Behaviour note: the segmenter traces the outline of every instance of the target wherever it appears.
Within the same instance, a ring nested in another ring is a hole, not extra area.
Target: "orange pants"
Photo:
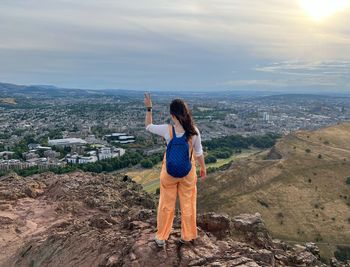
[[[160,240],[167,240],[170,234],[173,224],[177,194],[179,195],[181,214],[181,236],[183,240],[188,241],[197,238],[196,211],[197,185],[196,162],[193,154],[192,159],[192,168],[189,174],[182,178],[175,178],[168,174],[166,168],[166,156],[164,156],[160,177],[160,196],[157,217],[157,232],[156,237]]]

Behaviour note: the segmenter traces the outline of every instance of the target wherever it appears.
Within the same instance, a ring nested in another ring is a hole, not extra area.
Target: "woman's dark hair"
[[[170,107],[170,114],[176,117],[179,121],[183,128],[184,128],[186,137],[188,140],[191,136],[195,135],[198,135],[197,131],[195,130],[194,123],[193,121],[191,112],[188,107],[186,102],[181,99],[175,99],[171,102]]]

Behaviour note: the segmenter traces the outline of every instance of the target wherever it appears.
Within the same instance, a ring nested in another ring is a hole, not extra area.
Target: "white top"
[[[146,130],[150,132],[161,136],[165,139],[167,144],[169,143],[170,139],[169,128],[168,124],[163,124],[157,125],[153,124],[149,124],[146,128]],[[192,138],[192,144],[195,156],[198,157],[202,155],[203,151],[201,141],[200,133],[197,127],[195,125],[195,130],[197,131],[198,135],[193,135]],[[176,138],[177,137],[181,137],[185,133],[177,133],[175,129]]]

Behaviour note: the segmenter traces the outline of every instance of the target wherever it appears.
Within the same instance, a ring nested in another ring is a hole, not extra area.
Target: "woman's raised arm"
[[[147,109],[146,113],[145,122],[145,127],[146,127],[150,124],[152,124],[152,103],[150,93],[145,93],[144,96],[144,103]]]

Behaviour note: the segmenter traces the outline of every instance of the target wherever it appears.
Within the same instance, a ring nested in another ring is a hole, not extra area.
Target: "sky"
[[[350,92],[350,0],[210,0],[134,0],[130,1],[112,0],[1,0],[0,8],[0,82],[33,85],[54,85],[59,87],[93,89],[122,89],[175,91],[180,90],[202,91],[235,90],[251,90],[325,92]]]

